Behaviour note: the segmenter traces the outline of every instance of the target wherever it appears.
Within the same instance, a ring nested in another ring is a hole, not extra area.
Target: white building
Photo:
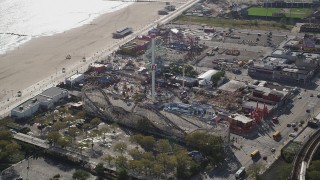
[[[211,78],[213,75],[218,73],[220,71],[216,70],[209,70],[204,73],[198,76],[197,78],[199,81],[199,85],[205,86],[210,85],[212,84],[211,79]]]
[[[46,109],[51,109],[54,105],[56,103],[68,97],[68,92],[67,90],[56,87],[51,87],[35,97],[24,102],[11,110],[11,116],[15,118],[23,118],[32,116],[35,113],[41,108]]]
[[[84,80],[84,74],[78,73],[76,74],[75,74],[67,78],[66,78],[65,82],[67,85],[72,86],[77,83],[82,82],[80,81]]]

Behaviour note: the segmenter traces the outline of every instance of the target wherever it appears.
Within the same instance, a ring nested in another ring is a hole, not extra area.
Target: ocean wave
[[[0,15],[1,19],[0,24],[0,55],[19,46],[35,37],[49,36],[88,24],[101,15],[106,13],[115,11],[125,7],[131,4],[130,2],[122,2],[99,0],[0,0]]]

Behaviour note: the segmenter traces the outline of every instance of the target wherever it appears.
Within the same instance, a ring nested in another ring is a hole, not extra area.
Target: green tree
[[[86,113],[84,111],[80,111],[76,113],[75,118],[78,119],[83,119],[85,117]]]
[[[70,127],[68,130],[69,135],[73,138],[74,142],[76,140],[74,139],[78,136],[77,135],[81,134],[81,130],[79,128],[75,127]]]
[[[219,164],[220,163],[224,160],[224,151],[223,146],[224,148],[224,143],[222,138],[208,133],[206,132],[193,132],[195,133],[188,134],[186,137],[186,141],[188,146],[190,146],[199,151],[204,155],[207,156],[211,163]]]
[[[140,160],[141,159],[143,155],[142,152],[138,151],[140,150],[136,148],[132,149],[130,149],[128,153],[134,160]]]
[[[150,173],[153,167],[154,163],[153,161],[146,159],[141,159],[140,161],[142,165],[143,169],[145,173],[145,176],[148,177],[150,176]]]
[[[109,166],[111,166],[111,162],[114,160],[113,156],[112,156],[109,154],[107,155],[104,157],[103,156],[103,160],[107,161]]]
[[[154,137],[152,136],[144,136],[140,141],[140,146],[144,148],[145,150],[150,151],[148,150],[153,150],[153,149],[155,142],[156,142]]]
[[[117,174],[117,180],[128,180],[129,178],[128,174],[126,170],[127,169],[120,169]]]
[[[169,141],[166,139],[162,139],[160,140],[156,143],[156,147],[157,151],[161,153],[170,152],[172,151],[172,148]]]
[[[154,154],[151,152],[144,152],[142,155],[142,159],[146,159],[152,161],[156,160],[155,159]]]
[[[64,122],[59,121],[57,122],[56,123],[52,125],[52,130],[54,131],[58,131],[62,129],[67,127],[66,123]]]
[[[156,160],[157,158],[157,163],[158,161],[161,166],[162,166],[163,172],[166,176],[168,170],[171,170],[175,168],[177,164],[177,160],[175,156],[170,155],[162,153],[160,153],[159,155],[158,153]]]
[[[127,144],[123,142],[118,142],[118,143],[114,145],[113,150],[114,148],[114,151],[118,152],[122,155],[127,149]]]
[[[101,119],[96,117],[97,118],[93,118],[90,122],[90,124],[94,127],[96,127],[102,122]]]
[[[119,156],[115,159],[116,168],[117,167],[119,169],[123,169],[127,168],[128,162],[128,160],[125,156],[121,155]]]
[[[177,162],[176,169],[177,169],[176,172],[178,174],[176,174],[178,178],[183,179],[188,178],[191,174],[191,172],[189,170],[191,167],[193,161],[192,158],[188,155],[187,151],[183,150],[181,150],[175,154]]]
[[[282,164],[284,165],[280,166],[276,172],[277,173],[278,179],[287,179],[289,176],[291,172],[292,168],[292,164]]]
[[[101,162],[97,164],[95,168],[95,171],[99,177],[103,176],[104,174],[105,168],[103,164],[103,162],[102,164]]]
[[[68,136],[64,136],[66,137],[61,137],[57,140],[57,144],[63,147],[66,147],[70,145],[72,141],[72,138]]]
[[[259,174],[265,167],[265,165],[261,163],[254,163],[250,165],[247,170],[247,175],[249,178],[253,178],[257,180],[262,179],[259,175]]]
[[[225,72],[223,71],[221,71],[217,73],[213,75],[212,74],[211,80],[213,83],[217,83],[221,78],[222,77],[226,76],[225,75]]]
[[[162,177],[162,173],[164,170],[163,171],[163,166],[162,166],[159,164],[154,164],[154,167],[153,165],[151,171],[152,173],[152,177],[153,175],[154,179],[163,179]]]
[[[72,176],[73,180],[85,180],[89,178],[90,176],[91,175],[87,172],[81,169],[79,169],[75,171]]]
[[[48,138],[46,139],[52,140],[54,146],[57,142],[58,140],[59,139],[61,138],[61,134],[59,132],[55,131],[52,131],[48,133],[46,137]]]
[[[140,160],[130,160],[128,164],[128,166],[133,173],[140,175],[140,174],[143,170],[143,166]]]
[[[13,138],[12,134],[8,131],[4,130],[1,130],[0,133],[0,139],[3,140],[11,140]]]
[[[320,175],[320,171],[309,171],[311,172],[307,172],[307,177],[311,180],[319,180]]]

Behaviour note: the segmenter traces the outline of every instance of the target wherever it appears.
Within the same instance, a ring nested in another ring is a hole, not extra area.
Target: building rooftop
[[[218,70],[210,70],[206,71],[206,72],[202,74],[197,77],[199,79],[205,79],[210,78],[211,80],[211,76],[219,72]]]
[[[67,92],[67,90],[57,87],[52,87],[42,92],[40,95],[47,97],[50,97],[51,98],[57,95]]]
[[[35,106],[37,106],[42,102],[47,101],[52,99],[41,95],[39,95],[35,96],[35,97],[24,102],[18,106],[17,106],[11,110],[14,111],[23,112]]]
[[[248,123],[253,122],[251,121],[255,121],[254,120],[243,115],[237,114],[233,114],[229,116],[229,117],[233,119],[241,122],[245,124]]]
[[[246,101],[242,103],[242,107],[249,109],[252,108],[250,109],[255,110],[256,106],[257,106],[257,102],[255,101]],[[272,110],[274,106],[272,105],[259,102],[258,101],[258,105],[259,109],[265,108],[263,107],[266,106],[270,112],[271,108]]]
[[[67,78],[66,80],[72,81],[76,79],[81,76],[83,76],[83,74],[79,73],[77,74],[75,74]]]
[[[299,45],[299,41],[295,40],[290,40],[284,44],[286,45],[284,46],[295,46]]]
[[[244,82],[237,81],[233,80],[231,80],[217,89],[222,90],[230,92],[234,92],[246,86]]]

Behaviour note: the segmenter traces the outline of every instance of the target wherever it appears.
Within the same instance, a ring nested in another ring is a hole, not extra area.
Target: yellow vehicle
[[[253,159],[254,158],[260,155],[259,149],[258,151],[257,149],[251,153],[250,155]]]
[[[281,137],[280,131],[275,131],[273,134],[273,138],[275,139]]]

